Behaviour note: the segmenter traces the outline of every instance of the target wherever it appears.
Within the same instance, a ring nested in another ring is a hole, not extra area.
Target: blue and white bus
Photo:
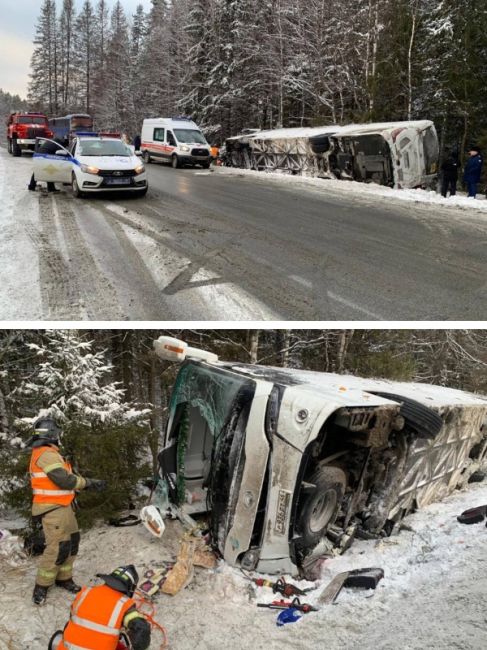
[[[87,114],[73,114],[63,117],[57,117],[49,120],[49,125],[54,134],[54,139],[59,142],[65,145],[68,145],[74,135],[80,132],[93,131],[93,118]]]

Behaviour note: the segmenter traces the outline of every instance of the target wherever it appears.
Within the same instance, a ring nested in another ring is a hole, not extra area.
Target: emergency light
[[[166,336],[162,336],[153,342],[154,349],[159,358],[167,361],[182,362],[189,358],[199,359],[211,363],[215,363],[219,360],[217,355],[207,351],[191,347],[183,341],[178,339]]]

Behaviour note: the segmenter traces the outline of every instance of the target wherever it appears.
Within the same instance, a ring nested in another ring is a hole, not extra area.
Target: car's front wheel
[[[77,198],[82,198],[84,197],[84,193],[80,190],[77,179],[75,174],[73,174],[72,177],[72,189],[73,195]]]

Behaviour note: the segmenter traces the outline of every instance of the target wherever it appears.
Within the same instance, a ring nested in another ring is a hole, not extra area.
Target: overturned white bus
[[[345,551],[355,538],[388,535],[406,514],[444,497],[466,481],[485,463],[487,440],[484,424],[487,416],[487,398],[444,387],[218,361],[216,355],[187,347],[186,343],[163,336],[154,343],[160,358],[184,362],[173,387],[163,451],[159,454],[162,480],[166,483],[172,503],[187,513],[206,513],[214,547],[230,565],[263,572],[311,575],[313,564],[325,554]]]
[[[312,128],[283,129],[245,133],[226,140],[224,161],[230,166],[259,170],[284,172],[328,178],[353,180],[361,182],[371,182],[397,188],[431,187],[435,184],[438,170],[439,148],[437,134],[432,121],[418,121],[341,126],[327,126]]]

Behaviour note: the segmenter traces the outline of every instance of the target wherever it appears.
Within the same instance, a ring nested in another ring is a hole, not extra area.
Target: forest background
[[[146,13],[141,4],[134,15],[127,16],[120,1],[86,0],[77,14],[73,0],[42,0],[37,26],[28,102],[0,91],[0,117],[12,109],[33,108],[57,117],[72,112],[92,113],[99,128],[123,130],[132,136],[139,134],[144,117],[188,115],[201,124],[210,140],[218,143],[246,128],[270,128],[411,119],[434,119],[439,132],[441,148],[454,147],[462,153],[472,144],[487,146],[487,7],[477,0],[152,0],[152,10]]]
[[[77,471],[86,476],[108,479],[109,487],[106,493],[81,495],[81,521],[86,526],[99,517],[109,518],[136,503],[141,481],[155,476],[171,391],[179,366],[159,359],[153,351],[153,341],[163,333],[182,338],[189,344],[215,352],[223,360],[431,383],[487,394],[487,330],[342,330],[325,330],[0,330],[0,508],[15,508],[27,514],[30,506],[30,491],[27,473],[29,453],[22,445],[30,436],[33,419],[45,409],[58,418],[64,428],[63,450],[72,460]]]

